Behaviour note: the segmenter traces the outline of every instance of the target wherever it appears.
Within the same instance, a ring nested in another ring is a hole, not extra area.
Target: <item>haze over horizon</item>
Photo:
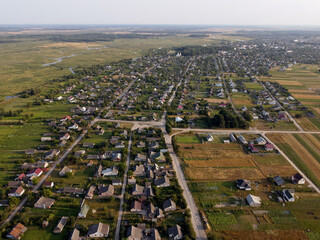
[[[266,26],[270,25],[283,26],[320,26],[320,15],[317,13],[320,8],[320,1],[308,0],[270,0],[266,1],[248,0],[241,1],[235,0],[229,0],[222,2],[214,0],[199,0],[195,1],[189,0],[164,0],[160,1],[146,0],[121,0],[117,1],[103,0],[72,0],[64,1],[60,0],[50,1],[31,0],[27,1],[23,0],[16,0],[12,1],[3,1],[0,5],[0,24],[8,25],[15,24],[84,24],[137,25],[141,24],[160,25],[170,24],[175,25],[237,25],[256,26],[261,25]]]

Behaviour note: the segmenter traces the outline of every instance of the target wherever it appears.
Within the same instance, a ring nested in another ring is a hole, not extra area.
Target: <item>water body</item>
[[[42,64],[43,67],[54,65],[58,63],[63,61],[63,59],[68,58],[70,58],[75,56],[78,54],[73,54],[69,56],[64,56],[57,58],[52,58],[56,61],[50,63]],[[101,49],[108,48],[108,46],[104,46],[100,47],[97,47],[93,48],[87,47],[87,51],[93,50],[97,50]],[[73,72],[72,68],[69,68],[72,73],[74,74],[74,70]]]
[[[43,66],[49,66],[54,65],[60,62],[64,59],[66,58],[70,58],[75,56],[78,54],[73,54],[69,56],[64,56],[57,58],[55,58],[53,59],[57,61],[54,62],[41,65]]]

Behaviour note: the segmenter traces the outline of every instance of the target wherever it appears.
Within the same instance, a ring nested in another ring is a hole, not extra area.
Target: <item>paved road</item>
[[[120,239],[120,231],[123,212],[124,195],[125,191],[127,182],[127,173],[129,168],[130,158],[131,149],[132,141],[132,131],[131,131],[129,140],[128,145],[128,152],[126,164],[127,168],[124,174],[122,189],[120,197],[120,204],[119,213],[117,221],[116,231],[115,235],[115,239],[118,240]]]

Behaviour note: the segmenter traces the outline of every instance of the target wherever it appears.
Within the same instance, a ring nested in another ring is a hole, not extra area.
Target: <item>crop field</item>
[[[224,139],[227,139],[227,135],[212,134],[214,141],[212,142],[197,143],[199,138],[198,135],[183,134],[175,136],[177,143],[179,146],[179,156],[183,161],[184,169],[187,179],[194,181],[232,180],[233,181],[239,178],[247,178],[256,180],[260,180],[272,176],[281,175],[285,177],[290,177],[296,172],[286,160],[281,155],[274,153],[270,153],[263,155],[252,155],[245,153],[240,144],[234,143],[226,144],[222,143]],[[246,135],[247,140],[257,138],[257,135]]]
[[[254,90],[259,91],[263,90],[263,88],[261,84],[257,82],[256,83],[252,82],[254,83],[250,82],[245,82],[244,84],[246,87],[247,88],[251,90]]]
[[[320,186],[320,169],[319,148],[319,140],[314,137],[315,136],[309,135],[302,135],[282,134],[269,134],[268,137],[277,144],[280,149],[296,164],[298,168],[302,171],[318,186]]]

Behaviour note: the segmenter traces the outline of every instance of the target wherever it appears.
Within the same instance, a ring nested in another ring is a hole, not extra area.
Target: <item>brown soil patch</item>
[[[304,101],[300,102],[304,105],[309,105],[307,106],[316,105],[320,105],[320,102],[302,102]]]
[[[294,97],[298,99],[313,99],[320,100],[320,95],[304,94],[292,94],[293,96]]]
[[[219,103],[224,102],[222,103],[227,103],[229,102],[225,99],[217,99],[209,98],[205,98],[203,99],[210,103]],[[201,99],[199,98],[198,98],[199,100]]]
[[[249,105],[253,106],[254,105],[251,100],[247,99],[233,99],[234,104],[237,105],[245,105],[249,106],[247,105],[251,106]]]
[[[301,136],[306,143],[311,146],[314,151],[319,155],[320,155],[320,143],[313,135],[309,134],[305,134],[301,135]]]
[[[289,92],[292,93],[301,93],[310,94],[314,94],[315,92],[311,90],[296,89],[290,89]]]
[[[286,85],[290,86],[288,85],[297,86],[302,86],[303,84],[297,81],[283,80],[277,80],[275,81],[282,85]]]
[[[242,178],[253,180],[260,180],[265,178],[265,177],[259,169],[255,168],[201,168],[187,167],[185,171],[186,175],[187,178],[191,180],[200,180],[200,181],[204,180],[208,181],[215,180],[231,180],[233,181],[237,179]]]
[[[265,175],[268,177],[273,177],[277,175],[279,175],[283,177],[290,177],[296,173],[296,170],[291,166],[259,166],[260,169],[263,173]]]
[[[216,238],[214,239],[233,240],[269,240],[292,240],[294,239],[305,240],[309,239],[302,230],[280,230],[258,231],[246,231],[242,230],[244,231],[214,231],[213,233]]]

